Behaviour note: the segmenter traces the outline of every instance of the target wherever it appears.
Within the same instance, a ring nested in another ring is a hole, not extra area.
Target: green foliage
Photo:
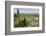
[[[31,21],[34,17],[39,17],[39,14],[19,14],[19,9],[17,9],[17,13],[16,14],[14,13],[14,27],[28,27],[28,26],[31,26],[31,27],[36,27],[36,26],[39,26],[39,24],[38,25],[31,25],[32,22]],[[28,20],[27,20],[28,19]],[[31,20],[30,20],[31,19]]]
[[[16,22],[14,25],[14,27],[27,27],[28,26],[26,22],[27,22],[25,17],[23,20],[19,21],[19,23]],[[16,25],[16,23],[17,23],[17,24]]]
[[[23,15],[23,14],[19,14],[19,18],[18,18],[17,14],[16,15],[14,15],[14,22],[16,22],[16,23],[14,23],[14,27],[28,27],[28,24],[31,24],[33,22],[29,21],[31,19],[32,20],[34,17],[39,17],[39,15],[36,14],[28,14],[28,15],[26,14]],[[37,26],[38,28],[39,24],[38,25],[30,25],[31,27],[36,27]],[[27,19],[28,18],[28,20]],[[32,17],[31,16],[32,16]],[[18,19],[19,19],[19,20]]]

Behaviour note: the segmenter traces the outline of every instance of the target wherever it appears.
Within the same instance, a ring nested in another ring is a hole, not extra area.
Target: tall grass
[[[17,13],[14,13],[14,27],[38,27],[39,25],[39,14],[34,13],[36,14],[19,14],[19,9],[17,9]],[[36,18],[37,16],[38,20],[34,19],[35,18]],[[37,22],[37,26],[36,24]],[[35,24],[34,25],[34,23],[35,23]]]

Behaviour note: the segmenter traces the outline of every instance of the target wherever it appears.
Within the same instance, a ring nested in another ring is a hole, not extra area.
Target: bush
[[[27,23],[28,25],[26,18],[22,19],[24,20],[19,21],[19,23],[16,22],[14,26],[15,27],[27,27],[28,26]]]

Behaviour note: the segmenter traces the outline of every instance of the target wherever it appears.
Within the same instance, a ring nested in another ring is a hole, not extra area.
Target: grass
[[[16,14],[14,14],[14,27],[38,27],[39,25],[39,14],[19,14],[19,16]],[[35,19],[38,18],[37,20]],[[18,17],[19,17],[19,18],[18,19]],[[18,22],[18,20],[19,20],[19,21]],[[37,23],[37,24],[36,25],[36,23]]]

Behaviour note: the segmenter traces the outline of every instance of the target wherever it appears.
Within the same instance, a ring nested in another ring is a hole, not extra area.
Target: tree
[[[17,11],[18,23],[19,25],[19,9],[17,7]]]

